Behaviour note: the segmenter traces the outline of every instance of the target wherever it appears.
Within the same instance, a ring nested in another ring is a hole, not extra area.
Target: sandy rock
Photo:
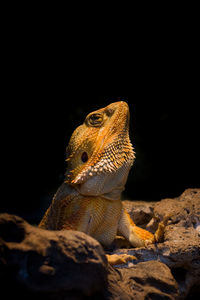
[[[193,289],[200,292],[200,233],[199,229],[200,213],[200,189],[187,189],[180,197],[173,199],[165,199],[157,202],[154,208],[154,214],[158,220],[162,220],[165,216],[169,215],[171,216],[166,227],[164,237],[164,242],[154,245],[150,245],[146,248],[122,249],[115,251],[116,254],[123,253],[133,255],[138,258],[133,263],[138,263],[146,261],[159,261],[165,264],[171,269],[172,273],[178,284],[179,288],[179,292],[181,299],[184,299],[190,292]]]
[[[135,265],[128,269],[117,270],[108,265],[102,248],[98,242],[83,233],[74,231],[50,231],[44,230],[31,226],[19,217],[6,214],[0,215],[0,267],[0,278],[2,286],[2,292],[6,292],[7,297],[14,293],[22,299],[33,299],[40,297],[47,299],[107,299],[111,300],[119,299],[123,300],[130,299],[150,299],[157,296],[169,299],[175,299],[178,294],[178,287],[168,267],[162,263],[158,262],[142,262]]]
[[[123,300],[130,299],[138,300],[149,299],[178,299],[179,293],[178,285],[176,281],[173,277],[169,268],[164,264],[160,262],[156,261],[148,261],[139,263],[127,269],[122,269],[118,270],[118,274],[116,274],[116,270],[110,272],[108,276],[109,282],[108,288],[109,298],[114,300],[117,299]]]
[[[166,199],[153,203],[125,201],[125,205],[130,214],[136,213],[134,221],[138,224],[147,224],[151,230],[155,230],[157,222],[169,215],[169,220],[165,230],[163,243],[149,245],[145,248],[117,249],[113,253],[123,253],[133,255],[138,258],[127,265],[111,267],[107,262],[104,250],[98,242],[84,233],[73,231],[48,231],[32,226],[19,217],[6,214],[0,214],[0,278],[2,293],[6,291],[7,299],[14,292],[16,296],[20,295],[21,299],[91,299],[119,300],[138,299],[194,299],[200,292],[200,189],[188,189],[179,197],[172,199]]]
[[[63,293],[72,299],[82,299],[83,296],[89,296],[101,293],[105,286],[107,275],[107,262],[101,245],[95,240],[89,236],[83,233],[74,231],[50,231],[44,230],[31,226],[19,217],[5,214],[1,214],[0,219],[0,277],[2,286],[8,285],[12,287],[11,291],[18,291],[20,295],[26,291],[28,295],[32,292],[39,294],[43,294],[51,299],[58,299]]]
[[[160,219],[161,220],[166,216],[171,216],[170,219],[172,224],[176,224],[179,223],[179,226],[185,226],[185,227],[198,225],[198,222],[200,222],[200,189],[187,189],[181,196],[173,199],[164,199],[156,203],[155,207],[154,208],[154,215]]]

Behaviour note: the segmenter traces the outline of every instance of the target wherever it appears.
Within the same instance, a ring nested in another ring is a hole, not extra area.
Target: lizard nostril
[[[83,163],[87,162],[88,158],[87,152],[83,152],[81,158],[81,159]]]

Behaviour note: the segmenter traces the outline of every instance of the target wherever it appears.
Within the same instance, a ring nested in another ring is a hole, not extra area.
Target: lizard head
[[[126,102],[120,101],[111,104],[103,108],[88,114],[83,124],[74,131],[69,142],[67,149],[67,161],[68,163],[66,175],[66,182],[76,188],[80,194],[87,195],[100,195],[112,199],[119,198],[127,179],[129,171],[132,165],[134,158],[134,152],[129,137],[129,108]]]

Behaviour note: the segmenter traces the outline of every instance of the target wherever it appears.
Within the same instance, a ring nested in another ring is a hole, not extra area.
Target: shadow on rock
[[[8,298],[14,293],[22,299],[32,299],[36,297],[46,299],[139,299],[184,299],[191,296],[195,297],[200,291],[200,189],[188,189],[180,197],[173,199],[166,199],[153,203],[124,201],[125,205],[132,215],[136,212],[135,217],[136,223],[146,225],[153,230],[157,221],[163,219],[169,213],[170,218],[165,229],[164,242],[143,248],[127,249],[115,249],[114,253],[124,253],[136,256],[137,260],[127,266],[113,268],[108,263],[103,248],[95,239],[81,232],[75,231],[48,231],[32,226],[17,216],[5,214],[0,214],[0,277],[2,289],[2,293],[5,292]]]

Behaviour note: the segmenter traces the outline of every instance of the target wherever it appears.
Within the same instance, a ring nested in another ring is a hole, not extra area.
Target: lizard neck
[[[122,189],[116,189],[108,193],[101,195],[101,197],[106,199],[109,200],[113,201],[114,199],[114,201],[122,199],[121,198],[121,194],[124,189],[124,188]]]
[[[75,189],[80,195],[85,196],[91,196],[95,197],[100,196],[100,197],[105,199],[108,200],[114,201],[122,199],[121,198],[121,194],[124,189],[124,187],[120,187],[109,192],[102,194],[103,193],[98,193],[92,192],[94,193],[87,191],[89,192],[85,191],[81,191],[83,190],[79,187],[75,187]]]
[[[85,182],[81,184],[74,185],[74,187],[78,192],[80,194],[84,196],[99,196],[109,200],[119,200],[121,196],[122,191],[124,190],[128,175],[131,165],[127,163],[128,164],[125,164],[119,168],[114,172],[110,172],[93,176],[88,180]]]

